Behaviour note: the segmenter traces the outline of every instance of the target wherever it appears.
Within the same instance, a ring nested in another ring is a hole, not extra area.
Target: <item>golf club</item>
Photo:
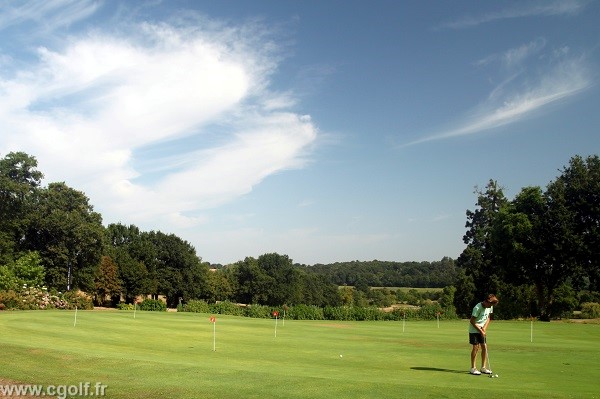
[[[489,355],[489,349],[487,346],[487,337],[485,337],[485,342],[484,344],[486,348],[486,349],[487,369],[492,373],[488,376],[491,378],[497,378],[499,377],[498,374],[493,374],[493,372],[491,366]]]

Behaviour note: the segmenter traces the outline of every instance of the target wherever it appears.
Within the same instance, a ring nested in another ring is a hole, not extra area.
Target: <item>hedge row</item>
[[[92,299],[81,293],[74,291],[69,291],[64,293],[58,292],[49,292],[45,289],[34,287],[29,288],[25,287],[20,291],[9,290],[7,291],[0,291],[0,310],[32,310],[55,309],[72,309],[89,310],[93,309]]]
[[[365,307],[343,306],[336,307],[328,306],[323,308],[311,305],[298,305],[286,307],[273,307],[261,305],[240,305],[227,301],[214,304],[209,304],[202,300],[192,300],[187,303],[178,307],[178,311],[189,312],[232,315],[259,318],[272,318],[275,311],[279,316],[294,320],[330,320],[347,321],[404,320],[434,320],[438,317],[442,319],[458,319],[453,309],[443,309],[438,305],[428,305],[418,308],[397,309],[388,313],[375,307]]]

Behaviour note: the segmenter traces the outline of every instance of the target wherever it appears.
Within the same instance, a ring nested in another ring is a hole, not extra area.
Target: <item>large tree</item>
[[[32,205],[31,199],[39,186],[44,174],[37,170],[37,160],[23,152],[12,152],[0,159],[0,264],[6,264],[19,257],[19,253],[22,249],[24,233],[29,222]]]
[[[557,179],[548,186],[547,195],[550,207],[550,211],[558,214],[569,220],[570,231],[566,238],[571,250],[566,254],[579,270],[573,272],[579,276],[585,276],[589,281],[589,288],[596,291],[600,291],[600,158],[597,154],[584,159],[580,156],[573,157]],[[586,281],[577,281],[576,284],[585,289]]]
[[[102,256],[100,264],[95,276],[95,285],[96,303],[101,306],[104,306],[112,302],[113,297],[121,295],[121,284],[118,277],[118,270],[117,266],[109,256]]]
[[[149,241],[144,239],[138,227],[131,225],[127,226],[122,224],[109,224],[106,229],[107,239],[107,247],[106,252],[110,253],[118,267],[118,274],[120,281],[123,294],[127,303],[133,303],[136,297],[144,294],[153,293],[157,291],[151,287],[148,270],[143,260],[155,258],[156,250]]]
[[[100,214],[94,211],[87,197],[81,192],[68,187],[65,183],[50,183],[47,189],[39,189],[34,202],[36,207],[25,235],[25,240],[29,250],[37,250],[42,257],[46,272],[46,281],[49,286],[61,290],[77,288],[87,292],[94,292],[94,276],[101,259],[105,235]]]
[[[585,160],[577,156],[570,160],[569,166],[564,168],[561,175],[548,185],[544,193],[540,187],[525,187],[510,203],[504,203],[491,219],[487,233],[491,263],[498,269],[499,288],[511,302],[519,302],[523,313],[533,310],[537,312],[541,319],[548,320],[561,314],[570,301],[564,301],[572,287],[597,289],[600,254],[598,247],[600,243],[600,163],[597,156],[589,157]],[[532,308],[529,293],[531,284],[535,287],[537,309]],[[514,307],[506,316],[517,315]]]
[[[275,306],[278,305],[303,303],[301,279],[299,269],[294,267],[291,259],[286,255],[282,255],[275,253],[270,253],[259,256],[258,261],[258,265],[267,275],[271,277],[271,284],[267,291],[267,295],[266,304]]]
[[[206,286],[208,268],[196,254],[195,248],[188,242],[172,234],[167,235],[161,232],[152,231],[141,236],[151,244],[153,258],[146,256],[143,260],[149,272],[151,284],[155,290],[152,294],[165,295],[169,306],[174,307],[178,305],[181,300],[185,301],[201,297]]]
[[[540,187],[526,187],[516,196],[514,200],[504,206],[496,216],[491,236],[491,247],[495,255],[495,260],[501,268],[501,277],[504,283],[503,288],[507,293],[516,292],[511,287],[523,286],[527,284],[533,284],[536,289],[538,310],[542,319],[548,319],[553,291],[565,279],[565,274],[557,267],[553,254],[553,248],[556,244],[555,238],[550,232],[549,214],[546,200]],[[505,298],[513,303],[520,298]]]
[[[235,283],[237,290],[235,296],[236,301],[248,304],[265,304],[268,300],[268,291],[273,285],[273,279],[264,269],[260,268],[256,259],[252,257],[246,257],[243,261],[239,261],[234,264],[232,273],[234,276]]]

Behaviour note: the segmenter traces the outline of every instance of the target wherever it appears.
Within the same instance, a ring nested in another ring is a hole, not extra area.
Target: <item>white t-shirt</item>
[[[472,315],[475,319],[475,324],[481,327],[483,327],[488,319],[489,315],[493,313],[493,306],[487,308],[483,306],[482,302],[475,305],[472,311]],[[469,325],[469,333],[479,333],[480,331],[475,328],[470,322]]]

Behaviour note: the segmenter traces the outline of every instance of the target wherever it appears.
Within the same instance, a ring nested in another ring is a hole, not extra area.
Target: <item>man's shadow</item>
[[[427,371],[444,372],[453,373],[457,373],[461,374],[468,373],[468,371],[456,370],[446,369],[442,368],[426,367],[411,367],[412,370]]]

